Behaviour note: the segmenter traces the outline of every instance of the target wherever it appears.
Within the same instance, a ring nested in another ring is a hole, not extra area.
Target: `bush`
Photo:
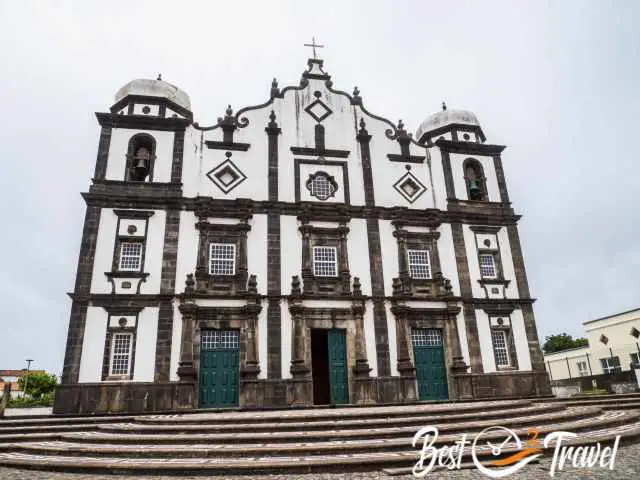
[[[40,398],[41,396],[49,394],[53,392],[57,386],[58,382],[57,377],[44,372],[28,373],[27,390],[25,393],[36,399]],[[17,380],[20,388],[24,390],[26,377],[23,377]]]
[[[38,398],[20,397],[11,399],[8,403],[7,408],[17,408],[40,407],[49,407],[53,406],[54,396],[55,395],[51,392],[43,394]]]

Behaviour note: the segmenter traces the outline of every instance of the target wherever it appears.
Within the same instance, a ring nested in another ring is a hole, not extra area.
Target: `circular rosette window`
[[[320,171],[310,175],[305,185],[312,196],[322,201],[324,201],[335,196],[335,194],[338,189],[338,185],[334,178],[323,171]]]

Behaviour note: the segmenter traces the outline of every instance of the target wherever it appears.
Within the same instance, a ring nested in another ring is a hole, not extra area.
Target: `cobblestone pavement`
[[[255,479],[276,480],[408,480],[416,478],[411,475],[390,476],[380,471],[364,473],[322,474],[258,475],[209,477],[205,476],[142,476],[98,475],[55,473],[5,468],[0,467],[0,479],[5,480],[117,480],[125,478],[134,478],[138,480],[202,480],[206,478],[237,480],[251,480]],[[567,467],[562,471],[556,473],[554,477],[562,480],[573,479],[587,479],[627,480],[637,478],[640,473],[640,444],[622,446],[616,455],[615,467],[613,471],[601,468],[587,469],[579,469]],[[545,457],[539,463],[526,466],[519,472],[505,478],[526,480],[551,478],[549,474],[552,459]],[[429,473],[425,478],[466,480],[467,479],[483,479],[488,478],[472,468],[459,471],[440,471]]]

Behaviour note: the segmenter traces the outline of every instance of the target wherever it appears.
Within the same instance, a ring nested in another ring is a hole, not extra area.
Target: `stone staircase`
[[[436,445],[452,445],[465,432],[471,440],[485,428],[499,426],[512,428],[524,442],[529,428],[536,427],[541,439],[549,432],[561,430],[579,433],[574,443],[610,442],[619,434],[628,442],[640,437],[640,410],[629,407],[640,400],[640,396],[623,395],[561,401],[547,399],[457,403],[423,403],[414,405],[255,411],[226,411],[163,415],[48,418],[0,421],[0,465],[31,469],[129,474],[202,474],[206,475],[367,471],[389,468],[406,469],[418,461],[418,450],[411,446],[412,437],[422,427],[431,425],[438,427],[439,435]],[[505,436],[499,432],[488,432],[481,439],[501,441]],[[484,446],[478,456],[494,459],[489,448]],[[503,454],[516,451],[512,441],[505,446]],[[470,449],[466,449],[464,459],[470,461]],[[613,409],[617,403],[624,409]]]
[[[592,406],[598,406],[605,410],[638,409],[640,409],[640,393],[630,393],[626,394],[587,395],[579,395],[559,400],[568,404],[569,405]]]

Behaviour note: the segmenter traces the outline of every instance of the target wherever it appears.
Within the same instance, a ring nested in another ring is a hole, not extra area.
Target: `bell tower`
[[[94,180],[117,181],[131,183],[181,183],[181,165],[176,165],[175,155],[173,151],[174,144],[183,144],[177,137],[193,121],[189,96],[177,87],[161,79],[160,74],[157,79],[136,79],[126,84],[116,93],[115,102],[108,113],[97,113],[96,115],[102,127],[102,132]]]

